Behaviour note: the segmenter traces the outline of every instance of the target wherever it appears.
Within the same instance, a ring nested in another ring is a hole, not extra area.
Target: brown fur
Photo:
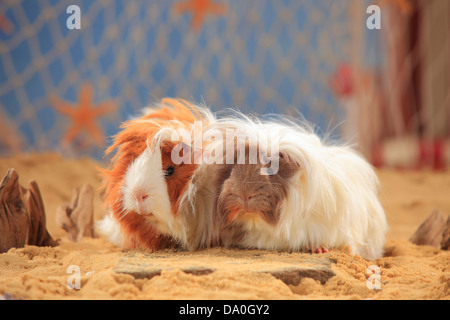
[[[245,232],[243,226],[247,220],[261,219],[270,225],[274,225],[279,221],[282,203],[286,199],[288,190],[288,179],[292,177],[297,171],[300,166],[281,153],[279,156],[279,169],[277,173],[273,175],[260,175],[260,169],[264,167],[270,167],[270,164],[265,165],[259,162],[256,164],[249,164],[248,149],[246,145],[246,151],[245,164],[224,165],[222,176],[222,184],[218,189],[218,193],[214,207],[214,219],[216,222],[216,228],[220,228],[219,235],[221,243],[236,243]],[[219,181],[217,185],[221,185]]]
[[[160,233],[154,224],[148,221],[143,215],[135,214],[126,214],[120,221],[124,235],[125,235],[123,245],[125,248],[132,249],[138,248],[156,250],[166,248],[173,248],[178,246],[178,243],[171,237]]]

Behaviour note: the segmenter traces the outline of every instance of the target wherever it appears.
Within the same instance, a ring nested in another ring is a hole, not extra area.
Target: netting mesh
[[[111,0],[61,1],[43,0],[13,1],[1,0],[0,5],[0,105],[1,128],[0,151],[37,149],[42,151],[56,149],[75,154],[86,153],[101,158],[109,137],[118,131],[120,122],[136,114],[144,106],[165,96],[179,97],[207,103],[215,112],[231,106],[246,112],[295,114],[299,112],[323,129],[337,125],[344,119],[345,113],[329,86],[330,77],[339,64],[349,59],[352,54],[350,5],[353,1],[261,1],[210,1],[221,6],[202,15],[189,7],[188,1],[133,1]],[[64,114],[58,106],[65,103],[66,107],[78,108],[83,102],[91,104],[93,109],[108,103],[109,111],[91,121],[96,127],[90,131],[86,127],[74,128],[74,118]],[[74,4],[81,8],[81,30],[70,30],[66,27],[67,7]],[[95,128],[100,138],[94,135]]]

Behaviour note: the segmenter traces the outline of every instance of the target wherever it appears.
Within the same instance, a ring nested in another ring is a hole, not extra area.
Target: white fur
[[[135,159],[129,166],[125,175],[123,190],[123,205],[125,210],[124,214],[132,213],[133,214],[139,213],[152,216],[147,217],[156,223],[161,232],[166,233],[170,233],[171,227],[173,223],[173,216],[170,214],[171,206],[163,171],[162,170],[162,164],[161,151],[158,145],[151,147],[147,147],[142,154]],[[139,191],[147,194],[148,198],[143,201],[143,207],[139,208],[134,197],[134,193]]]
[[[219,121],[219,126],[241,128],[249,136],[256,134],[268,141],[278,143],[279,150],[297,162],[301,168],[298,174],[289,181],[289,191],[277,226],[271,226],[262,220],[245,224],[247,232],[241,244],[245,246],[269,249],[305,250],[322,246],[331,248],[348,246],[353,254],[358,254],[367,259],[372,260],[382,256],[387,224],[384,212],[378,198],[378,179],[371,165],[353,150],[345,146],[324,145],[312,131],[304,126],[281,120],[269,122],[264,122],[240,116]]]
[[[115,219],[108,214],[107,215],[106,214],[102,220],[96,221],[96,229],[100,234],[104,236],[113,244],[119,247],[121,247],[123,243],[123,235],[121,231],[120,226]]]

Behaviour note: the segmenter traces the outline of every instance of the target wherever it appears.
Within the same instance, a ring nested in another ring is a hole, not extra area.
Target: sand
[[[399,171],[384,169],[378,171],[382,188],[381,198],[386,211],[390,227],[385,248],[385,256],[374,261],[368,261],[358,256],[352,256],[344,250],[333,249],[323,256],[337,261],[330,266],[336,275],[323,284],[310,278],[304,278],[297,285],[287,284],[267,273],[248,272],[245,268],[225,268],[203,275],[190,274],[182,271],[183,267],[203,263],[210,265],[220,265],[228,261],[249,262],[249,268],[283,265],[286,261],[306,258],[307,253],[296,253],[261,251],[262,259],[252,259],[256,250],[247,250],[217,248],[192,252],[184,252],[167,250],[157,253],[119,249],[102,238],[85,238],[82,242],[74,243],[67,240],[65,232],[56,225],[54,216],[57,206],[70,202],[73,188],[78,188],[89,182],[96,190],[101,183],[96,167],[101,165],[88,158],[66,159],[56,153],[46,154],[24,154],[0,158],[0,172],[3,177],[9,167],[18,170],[21,185],[27,186],[30,180],[36,180],[41,190],[47,215],[47,227],[53,238],[60,240],[60,245],[54,248],[30,246],[23,248],[14,248],[0,255],[0,296],[21,299],[450,299],[450,251],[443,251],[430,246],[417,246],[407,241],[423,220],[437,207],[445,218],[450,214],[450,171]],[[115,272],[117,265],[129,256],[158,262],[163,254],[165,263],[172,267],[149,279],[142,279]],[[366,284],[369,276],[367,269],[370,265],[379,268],[380,289]],[[101,219],[105,213],[98,191],[94,198],[95,220]],[[80,276],[79,290],[73,277],[78,271]]]

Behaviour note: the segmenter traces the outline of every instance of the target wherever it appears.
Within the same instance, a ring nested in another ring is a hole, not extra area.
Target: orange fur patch
[[[175,216],[178,211],[179,206],[182,195],[186,189],[190,180],[196,169],[198,165],[194,163],[193,154],[190,154],[191,158],[191,164],[182,163],[178,164],[174,164],[171,155],[173,148],[177,143],[171,143],[165,142],[161,149],[162,157],[162,167],[163,171],[172,166],[174,169],[174,174],[166,179],[167,186],[169,197],[171,204],[172,208],[172,212]],[[185,156],[184,154],[180,154],[180,156]]]
[[[242,211],[242,209],[240,208],[232,208],[231,210],[230,208],[230,212],[229,215],[227,219],[227,223],[230,224],[231,224],[238,214],[238,213]]]

